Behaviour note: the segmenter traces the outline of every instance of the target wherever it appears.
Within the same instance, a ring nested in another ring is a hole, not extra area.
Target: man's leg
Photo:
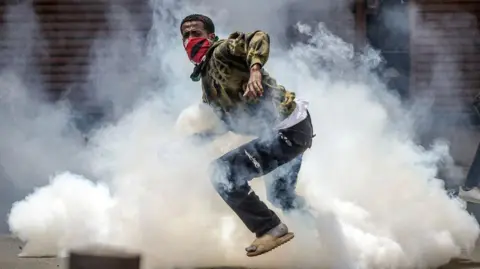
[[[256,177],[259,177],[269,173],[281,165],[288,162],[305,150],[297,146],[290,149],[275,137],[270,141],[263,141],[259,139],[254,140],[229,152],[214,162],[213,167],[213,184],[220,195],[225,201],[240,218],[251,232],[255,233],[257,237],[260,237],[268,231],[280,224],[280,220],[276,214],[268,208],[266,204],[262,202],[251,188],[248,181]]]
[[[305,208],[306,204],[304,198],[296,194],[296,188],[298,176],[302,163],[303,153],[289,162],[277,168],[265,178],[265,182],[267,193],[267,197],[270,203],[284,212],[288,212],[295,209]]]
[[[247,255],[251,256],[262,254],[280,245],[282,237],[288,234],[288,229],[281,222],[277,215],[266,206],[252,190],[248,184],[249,180],[269,173],[278,167],[290,161],[298,156],[311,146],[312,132],[310,117],[295,126],[302,131],[297,133],[294,127],[280,132],[268,139],[256,139],[224,155],[213,163],[213,173],[212,182],[220,195],[244,223],[251,232],[255,233],[258,239],[249,248]]]
[[[472,163],[468,172],[466,180],[464,186],[460,187],[459,194],[460,198],[466,201],[474,203],[480,203],[480,191],[479,187],[480,179],[480,144],[479,144]]]

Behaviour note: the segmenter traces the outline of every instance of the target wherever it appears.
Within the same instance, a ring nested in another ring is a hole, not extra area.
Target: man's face
[[[194,37],[202,37],[210,39],[213,39],[215,35],[213,34],[208,34],[204,27],[204,23],[200,21],[188,21],[183,24],[181,28],[182,34],[182,40],[184,41],[189,38]]]

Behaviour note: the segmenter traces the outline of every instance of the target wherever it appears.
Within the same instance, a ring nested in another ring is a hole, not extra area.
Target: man
[[[480,190],[479,186],[480,180],[480,144],[478,144],[473,160],[470,167],[465,181],[463,185],[459,189],[459,197],[468,202],[479,204],[480,202]],[[480,116],[480,94],[477,94],[474,98],[472,106],[476,116],[475,120],[478,121],[478,116]]]
[[[286,91],[284,87],[279,85],[263,68],[269,58],[270,44],[269,36],[261,30],[246,34],[238,32],[233,33],[226,39],[220,40],[216,37],[214,25],[210,18],[203,15],[194,14],[186,17],[181,23],[180,28],[185,49],[189,58],[195,66],[191,78],[195,81],[201,81],[203,93],[202,101],[212,107],[226,127],[224,131],[232,131],[240,134],[253,135],[258,138],[231,151],[213,162],[212,167],[212,181],[218,193],[243,222],[250,231],[256,234],[256,238],[250,246],[246,248],[247,256],[256,256],[267,252],[291,240],[294,236],[276,214],[267,207],[252,190],[249,185],[250,180],[270,173],[275,178],[269,186],[269,200],[286,212],[303,207],[302,199],[295,195],[295,187],[302,155],[312,145],[313,131],[311,120],[307,108],[308,102],[296,100],[293,92]]]
[[[480,143],[478,146],[472,163],[467,174],[467,177],[463,185],[459,189],[459,197],[467,202],[479,204],[480,202],[480,190],[479,186],[480,176]]]

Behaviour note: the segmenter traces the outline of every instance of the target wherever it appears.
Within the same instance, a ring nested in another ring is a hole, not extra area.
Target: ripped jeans
[[[212,182],[218,193],[243,222],[250,231],[259,237],[281,223],[279,217],[262,202],[249,185],[249,181],[256,177],[268,175],[267,188],[267,196],[272,203],[285,211],[291,210],[300,206],[295,191],[298,173],[300,169],[303,153],[312,146],[313,130],[310,114],[303,121],[289,128],[278,131],[267,137],[258,138],[239,147],[227,153],[212,163]]]

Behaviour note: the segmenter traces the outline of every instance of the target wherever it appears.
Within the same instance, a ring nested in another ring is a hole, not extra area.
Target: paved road
[[[66,269],[66,264],[64,260],[55,258],[18,258],[17,255],[20,251],[22,244],[17,240],[6,235],[0,235],[0,269]],[[468,260],[456,260],[447,265],[441,267],[441,269],[457,269],[476,268],[480,269],[480,244],[473,256],[476,261]],[[243,269],[241,268],[235,268],[229,267],[229,269]],[[227,267],[221,267],[224,269]]]
[[[2,235],[4,236],[0,236],[0,269],[61,269],[66,268],[64,262],[60,259],[53,258],[41,259],[34,258],[20,259],[16,257],[20,251],[22,244],[17,240],[8,236]]]

